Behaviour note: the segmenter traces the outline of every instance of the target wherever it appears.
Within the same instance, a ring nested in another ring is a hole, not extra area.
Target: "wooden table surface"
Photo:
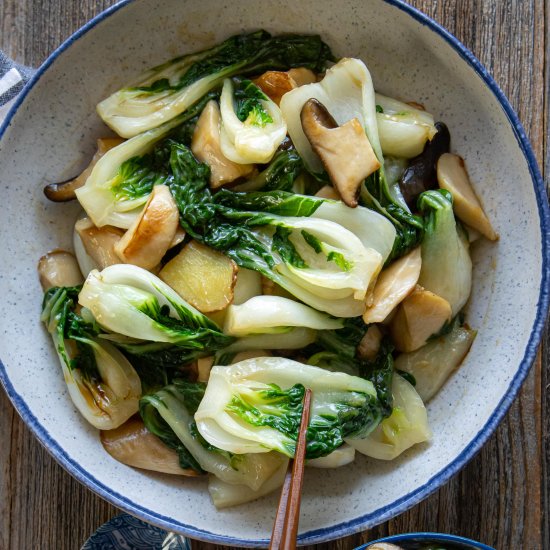
[[[367,532],[336,542],[309,548],[351,549],[359,544],[384,535],[415,531],[451,532],[482,541],[498,549],[550,549],[549,502],[550,433],[548,339],[542,347],[542,361],[539,357],[505,419],[478,455],[457,475],[437,492],[407,512]],[[531,141],[540,167],[546,175],[549,167],[548,135],[550,26],[550,5],[544,0],[414,0],[409,2],[439,22],[462,41],[490,71],[517,111]],[[35,440],[12,407],[4,392],[0,391],[0,550],[78,550],[87,537],[104,522],[120,511],[101,499],[70,477]],[[37,67],[55,47],[90,18],[115,2],[111,0],[0,0],[0,48],[21,63]],[[197,542],[193,548],[212,549],[221,547]]]

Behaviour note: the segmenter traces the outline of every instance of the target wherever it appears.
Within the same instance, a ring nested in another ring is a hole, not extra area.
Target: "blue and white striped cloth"
[[[0,50],[0,122],[4,119],[15,100],[15,99],[34,72],[34,69],[21,65],[15,63],[2,52]]]

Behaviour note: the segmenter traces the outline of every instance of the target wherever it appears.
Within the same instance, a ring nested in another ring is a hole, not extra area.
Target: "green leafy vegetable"
[[[116,227],[129,228],[141,211],[154,185],[169,183],[172,177],[169,163],[172,140],[189,145],[196,122],[206,104],[212,99],[219,97],[219,92],[210,92],[203,97],[193,106],[168,123],[130,139],[108,151],[95,165],[84,186],[76,190],[77,198],[96,226],[112,225]]]
[[[92,314],[104,328],[123,337],[119,342],[129,353],[157,351],[169,344],[201,354],[218,350],[230,344],[234,339],[223,334],[214,322],[184,301],[180,296],[161,280],[144,269],[128,264],[118,264],[104,269],[101,273],[95,270],[90,273],[79,295],[79,302],[90,310]],[[128,343],[128,337],[138,340]],[[116,341],[116,334],[110,337]]]
[[[163,442],[178,452],[182,468],[192,468],[199,472],[210,472],[225,482],[233,484],[243,484],[257,491],[263,484],[277,470],[284,459],[275,453],[266,453],[250,455],[237,455],[210,444],[199,432],[193,417],[205,390],[204,384],[188,382],[176,379],[172,384],[151,395],[145,396],[140,402],[140,413],[147,428],[161,438]]]
[[[460,225],[456,223],[453,211],[451,194],[447,191],[442,189],[423,192],[418,199],[418,207],[425,215],[425,234],[422,244],[422,265],[418,284],[448,301],[451,306],[453,316],[457,315],[468,299],[471,291],[472,279],[472,264],[469,252],[469,242]]]
[[[61,364],[71,399],[81,414],[94,426],[100,429],[114,429],[122,424],[137,411],[139,397],[141,396],[141,385],[139,377],[132,366],[119,350],[108,342],[98,338],[99,332],[96,325],[87,321],[75,311],[76,302],[80,287],[52,287],[44,295],[41,319],[52,336]]]
[[[124,137],[134,136],[170,120],[191,106],[209,91],[219,86],[224,79],[236,75],[258,74],[265,70],[287,70],[293,67],[306,67],[318,72],[324,70],[327,61],[334,59],[328,47],[318,36],[284,35],[274,37],[263,30],[252,33],[234,36],[212,48],[174,59],[146,73],[135,86],[119,90],[100,103],[97,108],[102,119],[120,135]]]
[[[239,192],[264,191],[274,191],[278,190],[285,191],[292,191],[294,182],[302,170],[303,166],[303,162],[295,150],[291,149],[277,152],[267,167],[256,177],[234,187],[233,190]]]
[[[261,357],[243,361],[227,367],[216,366],[212,369],[206,393],[195,416],[198,428],[203,437],[212,444],[231,452],[240,453],[244,452],[261,453],[268,449],[273,449],[288,456],[293,456],[298,433],[305,387],[311,388],[313,393],[310,421],[307,433],[307,458],[314,458],[327,455],[343,444],[343,437],[361,437],[369,433],[377,426],[382,417],[374,386],[364,379],[337,372],[326,372],[321,369],[279,357]]]
[[[234,85],[234,95],[236,102],[236,115],[241,122],[247,121],[253,125],[263,127],[267,124],[274,121],[263,105],[261,100],[268,101],[269,99],[261,90],[261,89],[249,80],[245,79],[233,79]]]

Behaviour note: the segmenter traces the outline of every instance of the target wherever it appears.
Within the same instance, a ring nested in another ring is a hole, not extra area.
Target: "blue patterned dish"
[[[104,524],[86,541],[80,550],[191,550],[191,543],[185,538],[146,523],[128,514],[123,514],[113,518]]]
[[[434,550],[494,550],[493,548],[481,543],[462,537],[454,535],[438,533],[420,532],[418,533],[408,533],[386,537],[370,542],[355,549],[356,550],[365,550],[370,546],[376,543],[388,543],[395,544],[406,550],[422,550],[428,547]]]

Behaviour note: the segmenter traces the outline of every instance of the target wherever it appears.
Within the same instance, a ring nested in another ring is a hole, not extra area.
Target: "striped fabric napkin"
[[[34,69],[21,65],[15,63],[2,52],[0,50],[0,122],[4,119],[7,113],[14,102],[16,97],[22,89],[24,85],[31,77],[35,71]]]

